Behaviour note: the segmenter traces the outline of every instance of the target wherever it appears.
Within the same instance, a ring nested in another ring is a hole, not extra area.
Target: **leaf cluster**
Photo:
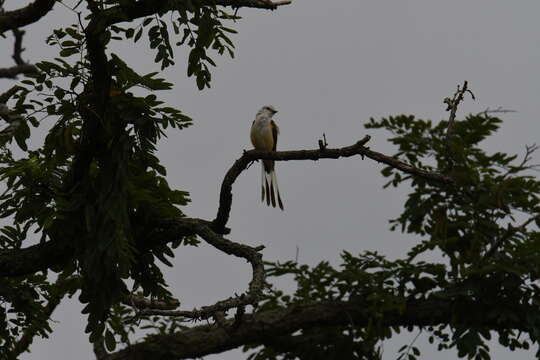
[[[139,41],[146,30],[150,48],[156,51],[154,61],[160,64],[162,70],[175,64],[174,59],[174,44],[176,47],[187,46],[192,49],[189,51],[187,73],[188,77],[195,76],[197,86],[201,90],[210,86],[211,78],[210,66],[215,67],[216,63],[209,54],[210,50],[222,55],[226,52],[229,56],[234,57],[234,45],[229,36],[237,31],[223,25],[224,21],[241,19],[240,17],[228,13],[221,9],[217,9],[217,5],[194,0],[187,1],[175,1],[171,4],[174,9],[171,13],[169,21],[164,20],[163,15],[158,14],[145,18],[138,26],[125,28],[117,26],[112,26],[110,39],[121,40],[120,34],[123,34],[125,39],[131,39],[135,42]],[[172,40],[170,32],[171,28],[176,41]]]
[[[411,300],[443,301],[453,304],[452,317],[438,325],[419,327],[418,331],[427,333],[430,343],[436,342],[439,350],[455,348],[459,356],[474,359],[490,359],[488,342],[495,332],[501,344],[512,350],[519,348],[527,349],[539,339],[540,317],[522,310],[523,306],[539,307],[540,303],[539,279],[540,231],[540,181],[530,172],[536,168],[531,162],[535,146],[528,146],[522,159],[500,152],[490,154],[481,148],[481,142],[498,131],[501,120],[487,111],[455,122],[451,138],[447,136],[447,121],[442,121],[437,124],[405,115],[369,121],[365,128],[388,130],[393,136],[388,140],[399,149],[394,156],[422,169],[444,174],[452,178],[452,183],[444,184],[402,173],[393,167],[385,167],[381,174],[389,180],[384,187],[408,185],[410,190],[401,215],[390,221],[391,229],[417,235],[420,243],[412,248],[404,259],[390,261],[375,253],[368,252],[355,256],[344,251],[339,270],[324,261],[313,267],[292,262],[267,264],[267,275],[277,277],[292,276],[298,286],[292,295],[273,288],[257,311],[285,308],[300,303],[345,301],[354,303],[369,313],[368,325],[355,326],[353,320],[349,325],[327,329],[320,346],[314,344],[308,329],[284,338],[295,347],[284,348],[269,342],[252,354],[251,359],[315,358],[316,354],[324,353],[327,358],[380,358],[381,342],[400,331],[400,326],[385,325],[385,315],[393,310],[401,312]],[[400,348],[399,359],[416,359],[421,355],[414,342]],[[467,304],[471,301],[485,305],[486,311],[472,314]],[[251,350],[262,344],[253,344],[244,349]],[[413,330],[414,322],[404,328]],[[421,260],[436,258],[437,262]]]
[[[188,192],[171,189],[166,179],[166,170],[155,154],[157,144],[168,128],[183,129],[191,124],[190,118],[157,98],[154,92],[172,89],[172,84],[152,73],[141,75],[112,53],[108,62],[113,85],[107,99],[107,110],[96,126],[91,68],[85,47],[85,35],[76,24],[65,28],[55,30],[48,43],[59,48],[60,57],[38,63],[39,72],[22,81],[24,88],[15,95],[12,107],[19,120],[13,126],[13,137],[6,140],[0,156],[0,177],[6,185],[0,204],[0,217],[14,223],[2,229],[4,249],[18,249],[27,241],[29,231],[39,234],[42,242],[58,242],[65,248],[65,254],[59,254],[59,266],[53,269],[65,277],[76,275],[80,277],[81,301],[86,304],[84,312],[89,314],[88,331],[93,342],[100,339],[105,330],[109,309],[128,293],[126,279],[131,278],[147,297],[165,298],[170,296],[157,261],[170,265],[168,258],[173,257],[172,248],[182,243],[183,237],[171,239],[163,228],[162,221],[184,215],[180,209],[189,201]],[[42,147],[31,150],[27,144],[31,134],[30,126],[43,126],[46,120],[51,122]],[[8,146],[12,138],[25,154],[16,159]],[[40,278],[44,287],[49,284],[48,278]],[[184,244],[197,244],[190,236]],[[29,324],[18,322],[21,329]],[[130,92],[137,87],[137,94]],[[12,298],[3,298],[10,303]]]

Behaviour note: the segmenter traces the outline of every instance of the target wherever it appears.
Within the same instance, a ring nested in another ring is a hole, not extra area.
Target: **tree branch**
[[[74,257],[76,249],[72,246],[73,242],[65,239],[53,239],[48,241],[20,249],[0,250],[0,277],[12,277],[21,276],[49,269],[56,266],[61,266],[72,259]],[[188,218],[182,218],[178,219],[160,219],[159,223],[154,230],[153,239],[164,239],[161,241],[147,241],[137,244],[139,251],[144,252],[151,251],[154,247],[158,247],[182,237],[194,235],[194,229]],[[212,223],[198,219],[196,221],[207,226]]]
[[[234,8],[246,7],[253,8],[273,10],[277,9],[279,6],[288,5],[293,2],[288,0],[286,1],[281,1],[259,0],[216,0],[217,5],[226,6],[230,6]]]
[[[520,226],[515,227],[509,224],[506,233],[495,241],[492,246],[485,254],[479,262],[481,264],[496,254],[501,246],[513,236],[519,232],[524,232],[529,224],[536,220],[540,220],[540,214],[535,214],[537,215],[531,217],[524,222]]]
[[[14,60],[16,65],[8,68],[0,68],[0,78],[8,78],[12,79],[16,78],[20,74],[26,74],[35,73],[38,71],[35,66],[27,63],[22,59],[22,52],[25,50],[22,46],[22,40],[25,33],[23,30],[15,29],[14,28],[13,32],[15,40],[14,41],[14,49],[12,57]]]
[[[22,65],[17,65],[7,68],[0,68],[0,78],[4,78],[13,79],[17,77],[17,75],[23,74],[27,74],[36,73],[37,70],[35,66],[30,64],[20,64]]]
[[[26,89],[18,85],[15,85],[3,93],[0,94],[0,104],[6,104],[12,96],[16,94],[18,91]]]
[[[474,101],[475,97],[471,90],[468,89],[468,82],[465,80],[462,87],[458,86],[453,98],[445,98],[444,101],[447,105],[446,111],[450,111],[446,136],[447,143],[451,137],[453,127],[455,120],[456,115],[459,104],[464,100],[464,95],[468,92],[471,96]]]
[[[174,334],[149,336],[144,341],[107,356],[105,360],[135,360],[156,358],[159,354],[160,358],[177,359],[196,358],[233,349],[243,345],[264,344],[269,338],[291,334],[299,330],[332,326],[346,326],[352,324],[356,327],[366,327],[374,318],[369,304],[362,302],[316,302],[318,303],[294,305],[284,309],[244,315],[243,320],[233,332],[229,330],[234,319],[225,320],[225,327],[210,325],[197,326]],[[497,314],[507,313],[507,306],[496,302],[482,303],[476,300],[462,298],[458,299],[428,299],[406,301],[403,306],[387,307],[377,314],[377,326],[432,326],[444,324],[485,327],[491,329],[515,329],[528,331],[527,324],[534,326],[527,321],[530,311],[537,311],[534,307],[527,305],[520,305],[516,308],[515,317],[500,318]],[[455,311],[456,307],[469,309],[467,315],[459,316],[460,313]]]
[[[227,254],[246,259],[252,265],[252,278],[249,284],[247,292],[239,296],[234,296],[211,305],[188,311],[181,310],[173,311],[154,309],[144,310],[140,313],[143,315],[158,315],[182,317],[194,319],[206,319],[211,317],[217,312],[226,312],[227,310],[257,303],[261,296],[265,282],[264,266],[260,252],[265,247],[261,246],[255,248],[228,240],[224,238],[212,231],[207,221],[199,219],[179,218],[176,220],[183,229],[190,229],[193,233],[198,235],[205,241],[219,250]]]
[[[35,1],[26,6],[26,7],[11,11],[8,11],[0,14],[0,34],[6,31],[20,28],[38,21],[49,12],[51,11],[56,1],[57,0],[35,0]]]
[[[60,278],[55,282],[54,287],[56,288],[53,294],[44,308],[43,313],[33,321],[37,322],[47,322],[63,298],[68,294],[73,293],[78,286],[79,280],[77,277],[71,277],[67,278]],[[44,326],[30,326],[23,334],[10,354],[10,358],[14,359],[29,348],[32,343],[35,336],[38,335],[38,331]]]
[[[121,301],[123,304],[138,309],[150,309],[169,310],[173,310],[177,308],[180,304],[179,300],[174,299],[169,301],[161,300],[148,299],[141,295],[131,294]]]
[[[15,40],[14,43],[14,52],[12,57],[17,65],[27,64],[26,63],[22,58],[22,52],[25,50],[22,46],[22,40],[25,33],[25,31],[23,30],[18,29],[14,29],[13,32]]]
[[[57,265],[61,265],[70,260],[73,256],[75,252],[75,248],[68,246],[67,242],[55,241],[50,241],[41,243],[21,249],[4,250],[0,251],[0,276],[5,277],[13,277],[25,275],[48,269]]]
[[[451,185],[454,181],[449,177],[441,174],[416,168],[397,159],[371,150],[364,146],[371,138],[368,134],[362,139],[355,144],[347,147],[333,149],[324,147],[314,150],[281,151],[275,152],[271,152],[256,150],[245,151],[241,157],[236,161],[226,174],[221,185],[219,209],[213,224],[213,230],[219,233],[224,233],[224,228],[228,221],[232,202],[232,185],[240,174],[246,169],[250,162],[261,159],[269,159],[277,161],[302,160],[336,159],[342,157],[351,157],[357,155],[364,156],[381,163],[388,165],[411,175],[423,178],[429,181],[433,181]]]
[[[392,157],[370,150],[364,146],[371,137],[367,136],[353,145],[337,149],[325,148],[313,150],[308,150],[269,152],[254,150],[246,151],[234,164],[225,175],[221,188],[219,209],[215,220],[211,222],[199,219],[192,219],[186,218],[163,220],[157,231],[164,232],[162,237],[172,241],[179,237],[197,234],[210,244],[227,253],[248,259],[255,268],[256,259],[255,254],[261,248],[251,248],[244,245],[236,244],[240,247],[232,246],[230,241],[222,238],[218,234],[229,233],[226,227],[232,203],[232,185],[240,174],[245,170],[251,161],[262,159],[271,159],[279,161],[298,160],[316,160],[326,158],[350,157],[356,155],[365,156],[379,162],[389,165],[406,173],[432,181],[448,184],[453,184],[452,179],[446,176],[416,168]],[[21,249],[0,251],[0,276],[13,277],[41,271],[63,263],[70,260],[74,255],[75,249],[68,246],[69,242],[53,240]],[[223,303],[212,309],[214,311],[240,306],[251,302],[254,298],[248,297],[241,301],[237,299]],[[258,282],[254,289],[250,288],[252,294],[260,292],[256,289],[263,284]],[[193,316],[198,317],[198,312],[188,312],[181,315],[188,317],[189,313]],[[143,244],[149,248],[160,244]]]
[[[314,352],[321,351],[331,343],[333,345],[337,347],[344,343],[354,341],[350,334],[341,334],[333,333],[331,338],[328,337],[327,329],[318,327],[309,328],[309,333],[304,333],[297,335],[288,334],[290,335],[267,337],[263,344],[268,349],[289,355],[299,359],[311,358]],[[381,359],[375,353],[373,345],[371,341],[362,341],[360,350],[357,346],[355,351],[360,359]]]
[[[136,19],[159,13],[163,13],[172,10],[176,10],[173,3],[165,1],[141,0],[136,2],[127,2],[124,4],[112,7],[101,12],[99,22],[99,26],[102,30],[114,24],[132,21]],[[244,7],[261,9],[274,10],[281,6],[291,4],[293,1],[281,1],[273,2],[269,0],[207,0],[208,5],[229,6],[236,8],[240,8]]]
[[[209,318],[218,312],[224,312],[233,308],[241,308],[247,305],[252,305],[258,302],[262,295],[265,282],[264,266],[260,252],[265,247],[261,246],[255,248],[225,239],[211,230],[209,221],[187,218],[176,218],[174,228],[178,235],[184,236],[188,233],[199,235],[202,239],[224,253],[246,259],[252,265],[252,278],[245,294],[228,298],[211,305],[189,311],[171,311],[180,304],[176,302],[167,303],[151,301],[139,296],[133,295],[123,299],[123,303],[142,310],[140,315],[151,315],[176,316],[200,320]],[[4,251],[0,255],[0,276],[17,276],[35,272],[59,265],[71,259],[75,253],[75,249],[66,247],[59,247],[66,242],[50,241],[42,244],[35,245],[25,249]]]

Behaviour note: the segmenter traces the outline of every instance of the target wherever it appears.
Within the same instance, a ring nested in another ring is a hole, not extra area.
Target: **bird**
[[[276,151],[277,140],[279,133],[279,128],[271,117],[278,112],[272,105],[264,105],[257,113],[255,119],[252,124],[250,134],[251,141],[255,149],[269,151]],[[266,202],[268,206],[276,207],[276,194],[277,196],[277,203],[280,209],[284,209],[282,200],[279,191],[275,169],[275,164],[274,160],[262,160],[261,172],[262,176],[262,202],[264,203],[266,196]]]

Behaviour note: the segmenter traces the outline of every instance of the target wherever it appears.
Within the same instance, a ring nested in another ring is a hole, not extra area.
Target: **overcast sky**
[[[526,144],[539,143],[540,44],[538,18],[540,2],[531,0],[512,2],[499,0],[411,1],[297,0],[292,4],[275,11],[240,9],[242,20],[232,26],[240,32],[232,37],[237,47],[235,59],[217,58],[211,90],[198,91],[193,80],[186,77],[185,50],[176,52],[177,65],[165,72],[168,80],[176,84],[175,90],[164,95],[170,104],[182,110],[194,119],[194,126],[181,132],[172,132],[160,145],[159,154],[168,169],[170,185],[190,192],[193,202],[184,209],[188,216],[213,219],[217,210],[219,187],[226,171],[245,149],[250,149],[249,128],[257,110],[264,104],[273,104],[279,111],[275,117],[281,131],[278,149],[285,150],[316,148],[318,139],[325,133],[330,147],[351,145],[368,133],[372,136],[369,147],[391,155],[394,150],[386,141],[386,133],[364,130],[363,123],[372,118],[405,113],[436,121],[447,118],[443,101],[466,79],[478,100],[467,99],[457,116],[500,106],[518,111],[504,116],[505,122],[499,134],[485,143],[491,151],[522,152]],[[404,255],[417,239],[388,231],[388,219],[398,215],[407,189],[382,191],[381,165],[356,157],[351,159],[286,162],[278,163],[276,167],[285,208],[284,212],[260,204],[260,171],[258,163],[242,174],[234,185],[229,239],[252,245],[265,244],[265,260],[291,260],[299,248],[299,262],[314,264],[326,259],[337,265],[341,250],[357,253],[374,249],[393,259]],[[185,309],[208,304],[245,290],[251,274],[249,265],[202,244],[199,248],[179,248],[172,268],[165,271],[172,290]],[[21,358],[28,360],[42,360],[67,358],[92,359],[93,355],[83,330],[85,322],[76,299],[63,304],[52,316],[56,322],[51,340],[36,340],[30,353]],[[42,43],[53,27],[76,22],[74,15],[57,3],[54,14],[43,22],[27,27],[24,58],[33,61],[56,55]],[[144,72],[158,71],[145,47],[126,42],[115,49],[136,68]],[[409,335],[385,343],[385,359],[395,359],[397,349],[409,340]],[[433,358],[434,350],[421,335],[417,343],[424,352],[422,358]],[[205,358],[230,360],[245,358],[239,351]],[[437,355],[438,359],[456,359],[455,351],[446,351]],[[517,359],[533,359],[534,351],[512,354]],[[507,351],[493,347],[493,358],[508,357]],[[1,64],[11,64],[10,51],[0,53]],[[6,8],[19,7],[21,2],[7,0]],[[10,40],[2,40],[3,49],[12,49]],[[0,92],[10,84],[3,80],[0,84]]]

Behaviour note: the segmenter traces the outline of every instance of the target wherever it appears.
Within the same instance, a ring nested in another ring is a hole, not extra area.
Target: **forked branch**
[[[203,319],[207,319],[213,316],[218,312],[226,312],[227,310],[255,304],[261,298],[263,289],[265,283],[264,266],[260,252],[265,246],[252,247],[228,240],[217,234],[208,226],[208,222],[200,219],[186,218],[178,218],[177,221],[179,226],[192,232],[217,249],[227,254],[246,259],[251,264],[252,270],[252,278],[249,284],[247,292],[239,296],[235,296],[218,302],[214,304],[189,311],[181,310],[173,311],[154,308],[140,311],[142,315],[157,315],[181,317],[199,320]]]
[[[24,74],[29,74],[37,72],[37,68],[33,65],[26,62],[22,59],[22,52],[25,50],[22,46],[22,42],[25,31],[18,29],[13,29],[14,41],[14,46],[13,53],[12,57],[15,63],[15,65],[11,67],[4,68],[0,68],[0,78],[16,79],[17,75]]]
[[[468,82],[465,80],[462,87],[458,86],[456,91],[452,98],[445,98],[444,103],[448,105],[446,111],[450,111],[446,136],[447,140],[450,139],[457,111],[459,105],[464,99],[464,94],[469,93],[474,101],[475,97],[470,89],[468,89]]]

